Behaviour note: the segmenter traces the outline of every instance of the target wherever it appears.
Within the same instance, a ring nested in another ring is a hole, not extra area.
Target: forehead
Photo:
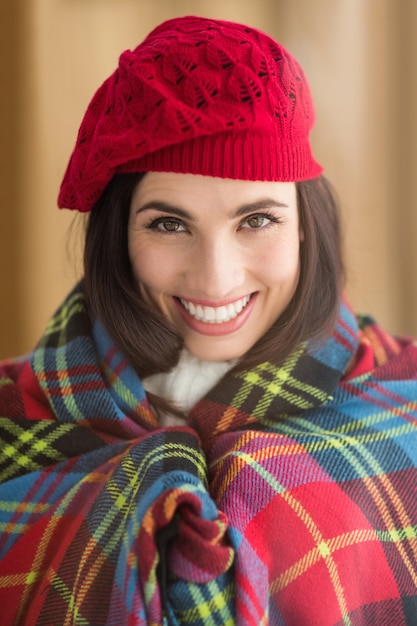
[[[136,187],[133,196],[133,204],[137,204],[157,200],[169,201],[173,203],[180,202],[181,205],[194,205],[197,199],[199,205],[216,203],[216,205],[230,207],[266,199],[271,199],[283,204],[292,205],[296,203],[296,185],[292,182],[279,182],[240,180],[189,174],[165,172],[147,172]]]

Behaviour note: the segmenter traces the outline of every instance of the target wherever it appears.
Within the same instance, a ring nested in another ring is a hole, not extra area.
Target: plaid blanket
[[[393,339],[368,318],[357,319],[344,303],[334,333],[323,346],[303,345],[280,367],[268,362],[221,382],[191,411],[189,427],[160,428],[137,376],[97,322],[92,328],[85,311],[82,287],[77,287],[52,319],[40,343],[29,357],[1,364],[0,395],[0,602],[1,624],[134,626],[142,624],[231,625],[417,625],[417,345],[411,341]]]

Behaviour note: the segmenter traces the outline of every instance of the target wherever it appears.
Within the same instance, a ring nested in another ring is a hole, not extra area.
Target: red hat
[[[126,51],[120,56],[118,68],[96,92],[84,116],[75,147],[62,182],[58,200],[58,206],[85,212],[91,210],[114,175],[125,172],[165,171],[197,174],[234,179],[276,181],[297,181],[315,178],[323,169],[313,158],[309,142],[309,134],[314,122],[314,109],[307,81],[299,64],[282,46],[260,31],[238,24],[199,17],[181,17],[160,24],[134,51]]]

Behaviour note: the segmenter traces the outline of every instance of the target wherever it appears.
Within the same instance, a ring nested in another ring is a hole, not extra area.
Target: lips
[[[236,300],[236,301],[218,306],[210,306],[199,304],[180,298],[179,299],[182,306],[195,320],[208,324],[222,324],[231,321],[239,315],[248,304],[251,298],[250,294]]]
[[[225,336],[236,332],[245,326],[247,319],[250,317],[257,300],[257,291],[241,298],[214,306],[201,301],[192,301],[182,298],[174,298],[174,302],[181,317],[187,326],[193,331],[206,336]]]

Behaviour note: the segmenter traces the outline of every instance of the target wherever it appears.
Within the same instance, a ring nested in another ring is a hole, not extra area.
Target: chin
[[[221,347],[216,348],[214,345],[204,349],[202,346],[195,346],[191,345],[189,346],[185,342],[185,347],[189,353],[201,361],[220,362],[229,361],[242,358],[246,351],[246,350],[220,348]]]

